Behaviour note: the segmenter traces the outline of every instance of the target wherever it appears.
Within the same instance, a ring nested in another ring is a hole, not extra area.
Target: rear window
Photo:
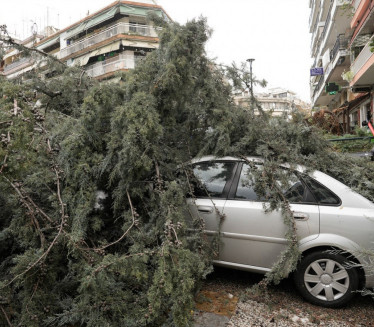
[[[327,188],[308,176],[303,176],[303,178],[305,182],[316,199],[319,204],[332,205],[340,205],[341,201],[340,198]]]

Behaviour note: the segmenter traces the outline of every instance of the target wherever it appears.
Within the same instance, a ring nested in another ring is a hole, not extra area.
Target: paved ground
[[[215,314],[214,313],[206,312],[200,312],[195,314],[195,323],[194,327],[225,327],[229,321],[229,317]]]
[[[200,293],[196,296],[195,327],[266,327],[296,326],[361,327],[374,327],[374,298],[370,296],[362,296],[358,294],[346,307],[338,309],[328,309],[312,305],[304,301],[295,289],[291,279],[286,279],[279,285],[271,287],[265,292],[254,291],[251,287],[261,280],[261,275],[221,268],[215,268],[215,272],[209,275]]]

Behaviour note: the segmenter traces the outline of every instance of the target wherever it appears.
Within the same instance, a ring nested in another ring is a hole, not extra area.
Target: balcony
[[[324,84],[325,79],[324,76],[325,75],[322,75],[319,80],[314,90],[313,95],[312,97],[314,101],[313,100],[314,104],[316,101],[315,99],[318,94],[319,94],[321,89]]]
[[[374,82],[374,78],[370,78],[369,75],[369,70],[372,70],[372,65],[368,65],[371,67],[365,67],[369,60],[372,61],[373,59],[374,53],[370,51],[370,44],[374,37],[374,35],[373,35],[354,61],[351,66],[351,71],[353,72],[354,78],[353,83],[356,84],[361,78],[360,84],[364,82],[365,79],[365,83],[372,83]]]
[[[325,37],[327,32],[327,30],[331,22],[331,17],[333,5],[333,2],[331,2],[327,16],[325,20],[325,23],[321,36],[322,41]]]
[[[347,56],[348,40],[344,35],[345,34],[339,34],[333,48],[330,52],[330,61],[334,61],[335,58],[337,54],[341,51],[343,51],[343,54]]]
[[[99,62],[85,67],[86,73],[91,77],[98,77],[106,74],[111,73],[122,70],[131,69],[135,68],[145,57],[140,57],[128,55],[121,55],[114,58],[109,59],[102,62]]]
[[[7,75],[11,74],[30,65],[34,62],[32,58],[28,57],[25,57],[4,67],[4,74]]]
[[[156,31],[162,28],[146,25],[142,25],[125,23],[119,23],[115,25],[108,28],[101,32],[81,40],[72,44],[67,47],[62,49],[60,57],[63,58],[91,46],[99,43],[107,39],[120,34],[136,35],[152,37],[157,37]]]

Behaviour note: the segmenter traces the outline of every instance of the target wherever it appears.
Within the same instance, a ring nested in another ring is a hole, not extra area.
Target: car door
[[[237,164],[235,161],[207,161],[205,162],[200,162],[193,165],[193,172],[196,180],[192,182],[193,190],[195,197],[188,199],[189,209],[191,213],[194,217],[199,217],[204,220],[205,227],[204,228],[206,234],[211,237],[218,234],[218,233],[223,211]],[[219,250],[217,248],[217,256]]]
[[[243,265],[247,269],[268,271],[276,261],[281,252],[286,249],[287,243],[285,236],[287,230],[280,210],[265,212],[264,207],[266,201],[258,197],[254,189],[254,183],[250,165],[246,163],[240,163],[235,178],[223,211],[225,218],[221,226],[221,244],[219,261],[230,263],[239,267]],[[295,174],[290,180],[288,189],[283,192],[288,199],[295,218],[298,237],[301,242],[318,237],[319,231],[319,208],[313,196],[302,180]]]

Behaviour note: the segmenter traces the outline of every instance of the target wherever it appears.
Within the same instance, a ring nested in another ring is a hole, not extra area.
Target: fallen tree
[[[1,219],[0,224],[0,310],[0,321],[12,325],[43,326],[151,326],[166,325],[187,326],[191,324],[194,294],[200,282],[211,270],[211,259],[214,249],[203,234],[203,223],[199,218],[193,221],[195,232],[191,234],[185,198],[193,196],[190,172],[186,162],[203,154],[243,156],[258,155],[264,158],[264,169],[257,177],[263,181],[258,192],[271,195],[270,210],[281,208],[288,229],[289,246],[265,281],[277,282],[295,268],[299,257],[293,224],[288,204],[274,187],[274,180],[280,163],[303,164],[329,173],[374,201],[373,174],[363,162],[328,151],[329,146],[315,127],[305,125],[304,120],[290,122],[280,119],[264,119],[266,112],[256,116],[253,110],[237,107],[232,100],[230,84],[226,81],[225,72],[206,57],[204,48],[210,34],[204,18],[182,26],[175,23],[165,27],[161,33],[159,49],[153,52],[133,71],[121,75],[121,84],[99,84],[74,67],[65,67],[52,62],[58,73],[52,79],[40,80],[36,74],[29,83],[0,79],[0,127],[1,131],[0,168]]]

